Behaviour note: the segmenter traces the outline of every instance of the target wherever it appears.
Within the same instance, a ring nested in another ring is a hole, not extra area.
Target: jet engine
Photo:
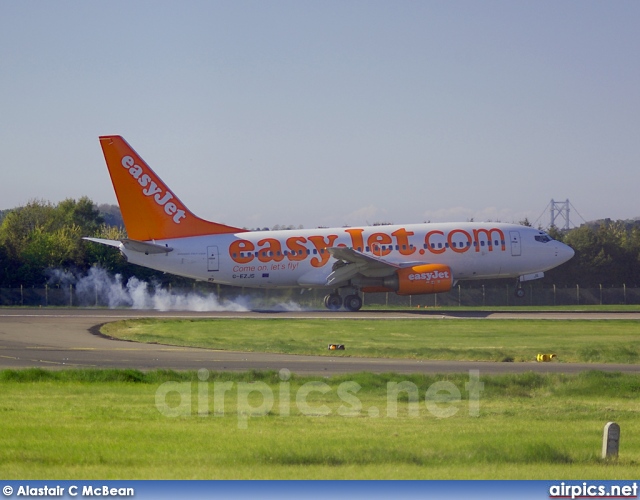
[[[362,291],[367,292],[374,292],[391,291],[395,292],[399,295],[415,295],[424,294],[441,293],[450,291],[453,285],[453,274],[448,266],[440,264],[425,264],[399,269],[394,275],[373,281],[373,280],[363,283]]]

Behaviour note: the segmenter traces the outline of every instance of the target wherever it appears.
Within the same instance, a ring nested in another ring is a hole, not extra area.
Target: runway
[[[467,318],[471,320],[526,318],[545,319],[629,319],[640,320],[640,313],[585,313],[581,312],[527,313],[448,313],[407,311],[387,312],[332,313],[323,311],[293,312],[165,312],[130,310],[82,309],[20,309],[0,309],[0,369],[36,367],[50,369],[81,368],[114,368],[196,370],[203,368],[214,371],[279,370],[285,368],[299,375],[332,375],[368,371],[378,373],[455,373],[477,370],[485,374],[518,373],[530,371],[545,373],[575,373],[588,370],[640,373],[640,365],[580,363],[515,363],[409,360],[369,358],[337,357],[235,352],[128,342],[106,338],[98,333],[102,324],[123,319],[147,317],[170,318],[294,318],[406,319],[410,318],[427,321],[455,318]]]

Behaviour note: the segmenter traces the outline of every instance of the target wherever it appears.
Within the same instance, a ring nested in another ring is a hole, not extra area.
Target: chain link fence
[[[324,295],[328,292],[320,290],[278,289],[251,289],[201,283],[195,283],[191,288],[163,288],[150,286],[144,290],[150,300],[138,301],[120,291],[116,301],[108,290],[98,288],[79,291],[74,285],[8,288],[0,288],[0,306],[16,306],[47,307],[52,306],[75,307],[128,307],[156,309],[212,310],[235,304],[252,309],[271,309],[276,308],[293,310],[300,308],[322,309]],[[411,308],[426,307],[461,307],[548,306],[640,304],[640,288],[616,287],[587,288],[525,285],[525,298],[515,298],[513,285],[495,286],[470,286],[458,285],[449,292],[429,295],[399,296],[393,293],[363,293],[364,306],[386,306]],[[200,305],[192,307],[191,303]]]

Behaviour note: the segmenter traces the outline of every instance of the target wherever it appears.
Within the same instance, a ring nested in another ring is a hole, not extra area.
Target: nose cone
[[[558,258],[561,260],[561,263],[567,262],[569,260],[575,255],[575,251],[569,246],[559,242],[556,250]]]

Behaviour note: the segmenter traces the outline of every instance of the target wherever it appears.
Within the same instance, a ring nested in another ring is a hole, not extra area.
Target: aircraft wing
[[[352,248],[342,247],[333,247],[327,249],[332,256],[338,261],[333,265],[333,270],[327,277],[327,286],[336,286],[341,283],[350,280],[358,274],[368,277],[383,277],[391,275],[399,268],[404,267],[392,262],[386,260],[382,258],[362,253]]]
[[[387,261],[381,257],[377,257],[360,252],[352,248],[342,247],[332,247],[327,249],[334,258],[349,263],[357,264],[364,263],[373,268],[386,268],[391,267],[395,269],[400,268],[400,266],[394,263]]]

